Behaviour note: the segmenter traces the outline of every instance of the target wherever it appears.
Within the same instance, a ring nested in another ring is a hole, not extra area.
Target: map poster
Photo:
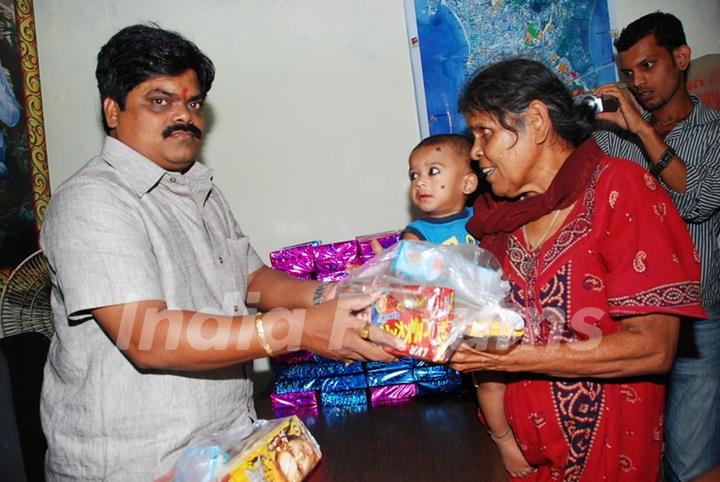
[[[517,56],[534,59],[550,67],[571,89],[578,88],[588,89],[617,80],[610,31],[608,0],[404,0],[422,138],[434,134],[463,132],[466,128],[463,117],[457,112],[457,100],[466,82],[478,68],[508,57]]]

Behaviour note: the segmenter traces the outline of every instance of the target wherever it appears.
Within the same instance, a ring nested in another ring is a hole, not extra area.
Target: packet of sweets
[[[408,356],[434,362],[444,362],[448,359],[450,345],[458,336],[458,327],[453,323],[454,301],[454,291],[449,288],[424,285],[392,285],[380,291],[381,295],[371,306],[371,323],[384,329],[393,335],[405,341],[407,345],[406,351],[393,350],[397,355]]]
[[[508,346],[521,338],[525,323],[517,310],[506,301],[510,288],[509,283],[503,278],[500,264],[490,252],[472,244],[442,245],[419,241],[402,240],[370,260],[339,283],[337,289],[339,295],[360,293],[379,294],[381,301],[389,292],[394,298],[403,300],[395,318],[386,324],[378,309],[381,305],[375,304],[372,322],[409,342],[412,357],[435,362],[446,361],[456,346],[465,337],[479,347]],[[408,291],[416,293],[423,287],[430,290],[447,289],[453,292],[454,311],[443,319],[441,312],[411,310],[407,305]],[[490,331],[498,326],[512,335],[499,338]],[[495,324],[483,330],[488,321]],[[423,340],[418,344],[411,343],[414,339]],[[433,331],[430,337],[426,335],[432,326]]]

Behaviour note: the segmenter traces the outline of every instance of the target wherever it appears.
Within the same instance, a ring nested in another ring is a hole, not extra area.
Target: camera
[[[574,97],[574,103],[577,105],[587,105],[594,113],[607,112],[616,112],[619,108],[619,102],[617,98],[612,96],[605,96],[599,97],[589,92],[587,93],[580,94]]]

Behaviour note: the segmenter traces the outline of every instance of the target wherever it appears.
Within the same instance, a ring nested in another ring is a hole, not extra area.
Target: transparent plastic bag
[[[409,351],[400,353],[435,362],[445,362],[459,342],[464,339],[480,349],[504,349],[517,342],[523,334],[524,320],[514,308],[505,302],[510,283],[503,279],[499,261],[489,252],[473,244],[440,245],[422,241],[404,240],[382,252],[338,284],[338,294],[380,293],[380,298],[372,307],[370,318],[372,323],[405,340]],[[442,291],[443,287],[453,292]]]
[[[206,482],[229,481],[278,482],[300,482],[311,472],[322,456],[319,446],[303,423],[295,416],[272,420],[258,420],[251,425],[244,422],[232,425],[225,430],[197,438],[183,451],[171,470],[154,482]]]

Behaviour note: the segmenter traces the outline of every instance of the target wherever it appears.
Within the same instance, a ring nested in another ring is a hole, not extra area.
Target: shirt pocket
[[[247,292],[248,264],[249,242],[249,238],[244,236],[239,238],[227,238],[225,241],[228,261],[226,275],[226,286],[225,290],[226,302],[228,297],[233,298],[232,302],[234,315],[242,315],[248,313],[245,303]]]

